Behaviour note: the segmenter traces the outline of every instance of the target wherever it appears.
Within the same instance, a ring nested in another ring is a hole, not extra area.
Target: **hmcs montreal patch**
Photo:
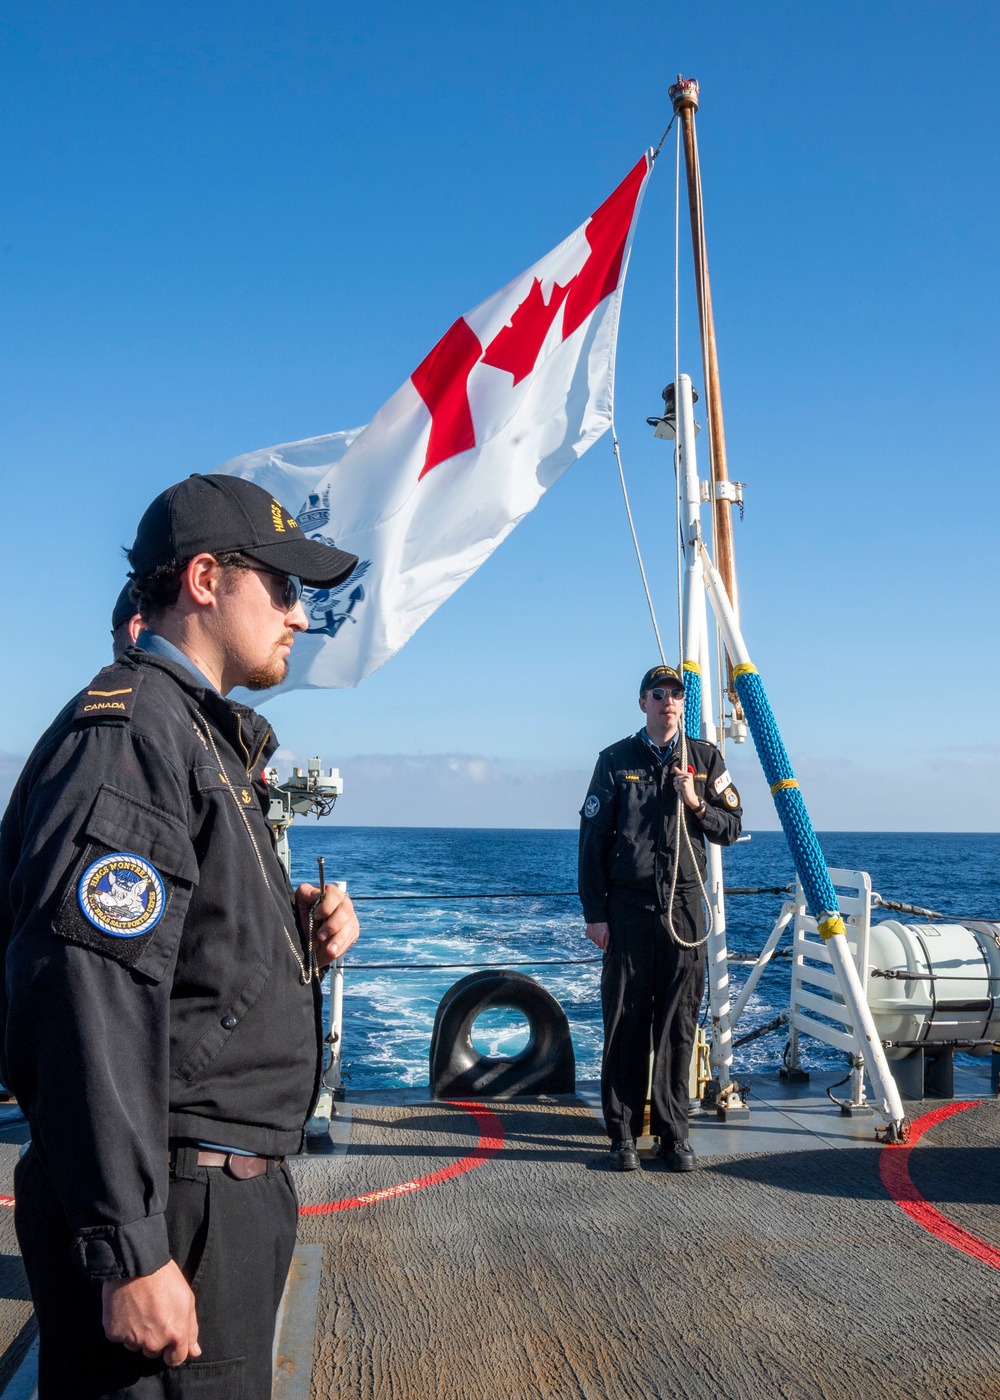
[[[163,881],[154,867],[140,856],[126,852],[116,852],[100,857],[86,869],[80,879],[77,892],[78,904],[86,919],[101,932],[116,938],[129,939],[148,933],[159,921],[164,911],[166,899]]]
[[[597,814],[600,809],[600,800],[596,795],[592,794],[587,797],[583,810],[585,817],[592,818]]]

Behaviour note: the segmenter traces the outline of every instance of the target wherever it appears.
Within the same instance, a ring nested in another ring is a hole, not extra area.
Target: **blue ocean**
[[[600,1057],[599,955],[583,935],[583,923],[575,890],[577,837],[574,831],[311,827],[300,821],[290,829],[294,882],[317,880],[317,857],[324,856],[327,880],[344,880],[357,905],[363,934],[346,959],[343,1063],[348,1089],[384,1089],[427,1084],[430,1040],[437,1005],[449,986],[482,964],[515,965],[544,985],[563,1006],[572,1029],[579,1079],[598,1078]],[[820,833],[821,843],[830,866],[870,871],[874,889],[886,896],[961,917],[1000,919],[1000,834]],[[794,879],[794,870],[781,832],[758,833],[724,853],[726,886],[784,886]],[[780,910],[781,895],[734,896],[727,901],[730,953],[753,953],[761,948]],[[738,1036],[766,1023],[788,1004],[789,964],[779,961],[767,969],[736,1031]],[[514,1053],[526,1043],[526,1025],[513,1014],[499,1011],[477,1021],[473,1038],[486,1053]],[[778,1031],[737,1051],[736,1069],[757,1069],[779,1064],[785,1035]],[[803,1063],[819,1066],[840,1063],[836,1051],[808,1038],[803,1040]],[[730,970],[735,991],[742,985],[747,971],[735,963]]]

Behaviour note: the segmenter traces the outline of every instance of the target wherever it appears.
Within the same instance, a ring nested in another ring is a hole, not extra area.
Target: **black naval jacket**
[[[168,1185],[168,1141],[194,1140],[271,1156],[297,1151],[319,1086],[323,1030],[319,986],[302,984],[298,959],[307,957],[307,942],[297,923],[292,891],[265,820],[267,793],[261,771],[276,745],[269,726],[255,712],[203,688],[181,665],[132,649],[65,708],[38,743],[16,786],[0,830],[0,949],[6,954],[6,982],[0,998],[0,1072],[27,1114],[37,1151],[73,1232],[77,1261],[92,1280],[148,1275],[170,1259],[164,1214]],[[114,905],[123,888],[133,907]],[[122,878],[109,886],[108,868]]]
[[[586,923],[607,922],[609,897],[647,910],[666,909],[679,846],[678,892],[697,889],[698,876],[705,876],[706,858],[702,837],[718,845],[733,845],[741,832],[742,807],[720,752],[713,744],[688,739],[688,764],[694,768],[695,790],[707,805],[701,820],[685,808],[697,874],[685,841],[677,839],[677,795],[673,785],[673,770],[680,760],[679,743],[663,762],[639,733],[618,742],[600,753],[581,816],[579,851],[579,891]]]

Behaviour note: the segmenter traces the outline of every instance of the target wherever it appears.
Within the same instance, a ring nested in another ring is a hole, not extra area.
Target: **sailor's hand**
[[[608,922],[586,923],[585,931],[586,937],[592,941],[602,951],[607,949],[610,932]]]
[[[302,884],[295,890],[301,924],[309,929],[311,919],[313,939],[318,963],[321,968],[326,967],[350,948],[359,935],[359,924],[352,902],[346,893],[334,884],[328,884],[322,894],[318,886]]]
[[[692,771],[682,772],[679,766],[675,766],[673,770],[673,782],[675,791],[681,795],[686,806],[693,811],[699,810],[702,805],[702,800],[695,791],[694,776]]]
[[[201,1355],[194,1294],[177,1264],[172,1260],[151,1275],[107,1282],[102,1285],[103,1307],[102,1323],[107,1338],[133,1352],[141,1351],[148,1358],[162,1357],[167,1366],[174,1367]]]

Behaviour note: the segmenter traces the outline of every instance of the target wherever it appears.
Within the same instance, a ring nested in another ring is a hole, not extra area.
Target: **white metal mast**
[[[703,566],[698,544],[701,539],[701,482],[698,478],[691,379],[680,373],[675,388],[675,404],[682,539],[685,563],[683,609],[683,659],[689,676],[699,676],[701,700],[701,730],[695,737],[714,744],[718,739],[712,701],[711,659]],[[706,948],[712,1023],[711,1066],[718,1084],[716,1109],[729,1120],[749,1116],[732,1076],[733,1053],[722,851],[710,841],[707,845],[707,875],[706,884],[711,926]],[[690,663],[697,664],[697,671],[690,670]]]

